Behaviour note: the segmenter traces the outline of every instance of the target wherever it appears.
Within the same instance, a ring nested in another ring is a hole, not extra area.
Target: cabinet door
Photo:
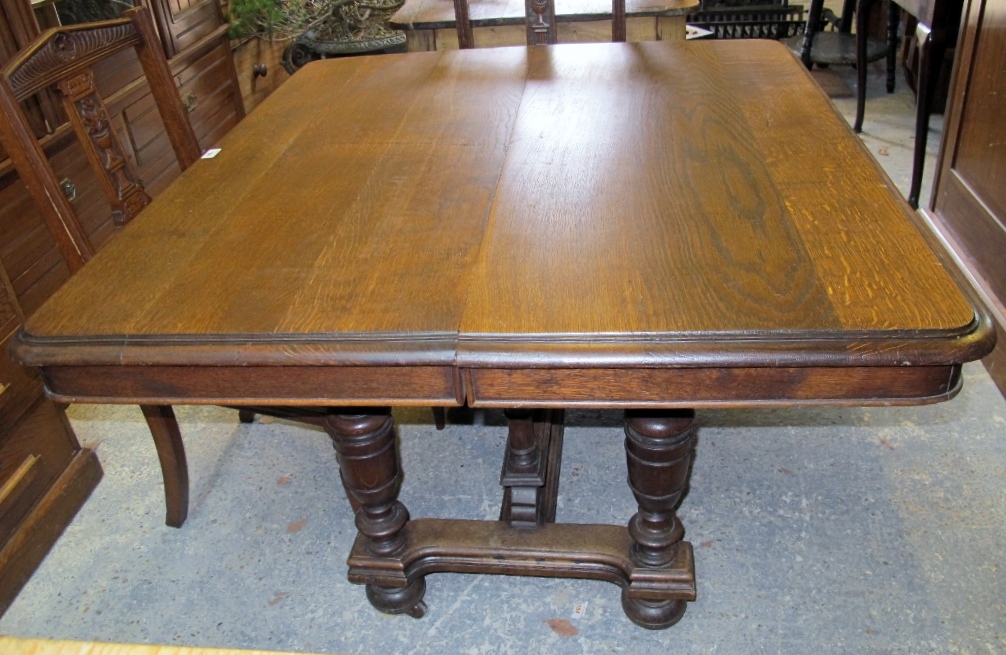
[[[218,0],[143,0],[150,7],[155,18],[166,54],[169,59],[209,36],[224,23]]]
[[[952,91],[953,102],[949,112],[931,210],[957,243],[957,250],[978,280],[1001,304],[1006,298],[1006,259],[1002,255],[1006,246],[1006,151],[1006,65],[1006,0],[970,0],[966,9]]]

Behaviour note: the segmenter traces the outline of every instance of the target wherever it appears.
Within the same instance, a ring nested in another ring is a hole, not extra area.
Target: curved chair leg
[[[183,443],[176,418],[170,406],[148,405],[140,405],[141,409],[151,432],[160,462],[162,473],[167,508],[165,521],[168,526],[180,528],[187,518],[189,495],[189,485],[187,465]]]
[[[887,28],[886,43],[887,41],[886,74],[886,89],[888,93],[893,93],[895,89],[898,39],[898,31],[901,13],[900,8],[893,0],[888,0]]]
[[[929,27],[920,22],[916,30],[916,38],[918,42],[919,59],[917,89],[916,127],[912,176],[908,202],[913,209],[918,209],[924,166],[930,116],[932,111],[932,99],[938,75],[946,50],[946,44],[942,36],[935,35]]]
[[[823,0],[811,0],[808,18],[805,30],[803,42],[801,48],[801,62],[810,70],[813,66],[812,54],[813,46],[813,42],[816,30],[820,22],[823,10]]]
[[[864,118],[867,81],[867,40],[869,10],[873,0],[858,0],[856,12],[856,56],[857,78],[857,96],[856,115],[853,129],[856,134],[861,132]]]

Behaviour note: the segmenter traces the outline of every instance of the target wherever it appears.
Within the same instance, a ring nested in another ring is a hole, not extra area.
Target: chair
[[[920,20],[916,34],[919,45],[919,58],[916,112],[916,124],[912,175],[907,201],[914,210],[918,208],[925,158],[929,122],[932,111],[932,100],[940,68],[947,50],[955,44],[964,0],[888,0],[886,44],[868,37],[868,20],[874,0],[846,0],[841,23],[843,33],[830,35],[828,47],[819,48],[814,46],[816,26],[820,23],[823,0],[812,0],[806,32],[799,51],[802,60],[809,67],[814,63],[854,63],[857,67],[857,107],[853,128],[856,133],[861,133],[865,110],[867,75],[867,63],[887,55],[887,75],[886,86],[889,94],[894,91],[898,28],[902,9]],[[856,15],[856,35],[849,34],[853,7]]]
[[[557,43],[558,32],[556,24],[554,0],[525,0],[525,21],[528,45],[544,45]],[[454,0],[455,20],[460,49],[470,49],[475,47],[472,19],[468,0]],[[612,0],[612,42],[626,42],[626,19],[625,0]]]
[[[921,189],[930,116],[933,112],[933,97],[935,93],[941,67],[948,49],[955,47],[964,6],[964,0],[888,0],[891,14],[896,11],[900,14],[898,6],[919,20],[915,35],[919,49],[918,76],[916,86],[916,125],[912,175],[908,197],[908,202],[913,209],[918,209]],[[866,41],[866,17],[873,0],[859,0],[859,14],[864,17],[857,22],[857,60],[865,59]],[[858,71],[857,110],[854,129],[858,134],[861,130],[865,108],[866,82],[866,66],[861,66]],[[889,18],[888,41],[892,51],[889,55],[888,92],[893,91],[893,74],[890,69],[894,60],[894,50],[897,41],[896,26],[892,30]]]
[[[201,150],[169,68],[148,10],[142,7],[125,11],[120,19],[46,30],[35,42],[12,59],[0,73],[0,140],[39,210],[43,220],[72,273],[78,271],[94,254],[93,246],[70,201],[75,191],[64,189],[35,136],[21,103],[47,87],[57,88],[70,123],[112,209],[112,221],[118,228],[126,224],[151,201],[131,161],[124,153],[104,103],[97,90],[92,65],[127,48],[135,48],[180,168],[185,170],[201,157]],[[164,479],[167,508],[166,523],[177,528],[185,521],[188,503],[188,473],[180,432],[171,406],[140,406],[155,441]]]
[[[71,125],[112,209],[113,224],[121,228],[140,212],[151,200],[109,120],[108,111],[96,88],[92,65],[129,48],[135,48],[178,163],[183,172],[201,157],[201,151],[147,8],[139,7],[125,11],[120,19],[49,29],[0,71],[0,109],[7,120],[0,120],[0,140],[27,187],[71,272],[77,272],[94,254],[94,248],[72,204],[73,192],[64,188],[38,142],[21,103],[33,95],[51,86],[58,90]],[[166,525],[179,528],[187,517],[189,488],[186,456],[178,424],[171,406],[142,405],[141,409],[150,429],[161,465],[166,501]],[[256,407],[238,409],[241,422],[250,423],[256,413],[317,425],[326,411],[322,408],[276,408]],[[437,428],[443,428],[445,419],[443,408],[433,408]]]

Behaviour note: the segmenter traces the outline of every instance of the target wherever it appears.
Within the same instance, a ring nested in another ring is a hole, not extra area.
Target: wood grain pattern
[[[150,206],[136,228],[125,232],[88,266],[95,274],[73,280],[57,295],[71,297],[96,291],[105,270],[127,264],[135,273],[122,280],[105,311],[81,303],[74,318],[42,310],[33,318],[43,325],[54,319],[72,334],[324,334],[410,332],[457,332],[466,291],[463,281],[476,256],[526,74],[526,53],[519,50],[496,56],[479,53],[469,57],[442,59],[438,54],[325,62],[309,68],[283,87],[283,102],[266,101],[239,129],[221,143],[223,150],[215,159],[202,161]],[[162,255],[154,262],[142,252],[156,242]],[[403,101],[384,103],[389,88],[395,89]],[[210,271],[226,259],[229,274]],[[293,209],[303,201],[313,206],[312,212]],[[288,120],[291,105],[297,107],[298,121]],[[191,197],[206,199],[192,212]],[[381,115],[373,111],[378,103],[389,109]],[[326,74],[332,69],[340,73],[333,82]]]
[[[313,381],[351,379],[330,367],[386,368],[387,377],[374,377],[371,402],[503,402],[525,392],[480,394],[477,385],[521,369],[557,369],[566,382],[545,394],[557,402],[598,403],[619,381],[600,371],[630,369],[814,367],[788,382],[753,373],[733,395],[675,385],[662,402],[830,401],[926,402],[953,394],[956,365],[983,355],[995,340],[986,315],[977,311],[921,235],[915,218],[820,91],[780,45],[769,43],[648,43],[478,50],[319,62],[305,68],[223,141],[218,158],[200,161],[31,319],[16,350],[25,361],[50,366],[50,387],[65,397],[174,399],[268,405],[263,381],[275,370],[306,366]],[[464,394],[455,383],[413,398],[420,377],[393,376],[427,366],[484,369]],[[338,381],[335,393],[312,391],[290,378],[271,400],[333,405],[349,398]],[[861,377],[828,372],[845,366],[884,368]],[[629,405],[646,375],[640,374],[615,404]],[[246,384],[227,376],[250,365]],[[930,378],[920,364],[942,372]]]
[[[599,46],[534,51],[530,79],[544,81],[527,89],[497,193],[462,328],[466,339],[476,340],[493,335],[762,333],[775,331],[828,333],[843,330],[955,330],[971,325],[975,315],[872,163],[803,73],[788,66],[788,54],[762,42],[739,49],[701,46],[672,48],[656,44],[634,44],[616,52]],[[738,65],[753,54],[760,59],[757,68]],[[828,186],[861,191],[837,195]],[[837,148],[821,148],[820,134]],[[562,132],[576,137],[548,138]],[[777,138],[784,124],[787,139]],[[774,146],[785,139],[796,145]]]
[[[955,56],[953,83],[945,123],[944,136],[931,204],[926,215],[991,311],[1001,335],[1006,324],[1006,260],[1002,255],[1006,242],[1006,189],[1000,182],[1006,171],[1006,154],[1001,116],[1006,108],[1006,76],[1003,65],[1006,54],[1006,0],[974,0],[967,3]],[[1001,390],[1006,389],[1006,350],[998,348],[983,362]]]
[[[961,108],[961,127],[955,154],[954,171],[971,186],[975,195],[996,216],[1006,216],[1006,193],[1003,182],[1006,178],[1006,124],[1001,119],[1001,91],[1006,85],[1006,39],[988,37],[975,52],[972,69],[980,73],[973,76],[967,100]],[[986,2],[983,19],[986,32],[1001,35],[1006,19],[1006,7],[996,2]]]

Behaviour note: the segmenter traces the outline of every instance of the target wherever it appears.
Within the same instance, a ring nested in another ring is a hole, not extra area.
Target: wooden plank
[[[97,334],[212,332],[326,334],[384,332],[456,333],[467,291],[462,281],[475,260],[526,72],[526,51],[519,49],[505,56],[478,53],[460,58],[439,54],[324,61],[309,65],[286,85],[288,92],[263,104],[235,135],[227,135],[216,159],[201,161],[152,204],[107,250],[87,265],[93,273],[70,281],[71,287],[109,284],[106,267],[135,271],[118,278],[101,307],[86,303],[61,318],[44,310],[35,318],[42,333],[67,328]],[[243,274],[222,276],[213,271],[222,257]],[[157,242],[161,255],[156,262],[142,255],[146,244]],[[261,278],[252,272],[265,260],[271,263]],[[399,91],[395,101],[385,98],[388,87]],[[431,76],[446,80],[434,87],[426,82]],[[482,74],[485,66],[494,68],[491,77]],[[409,259],[394,255],[408,248]],[[194,207],[192,196],[207,200]],[[316,161],[309,167],[290,163]]]
[[[534,339],[536,335],[632,334],[651,341],[658,335],[764,335],[774,331],[826,335],[853,330],[864,341],[897,330],[961,331],[973,323],[973,309],[916,228],[908,208],[891,201],[892,191],[807,76],[792,65],[791,55],[776,43],[757,41],[739,45],[694,43],[676,49],[657,44],[629,44],[616,58],[607,47],[561,46],[534,52],[531,77],[540,81],[525,92],[461,330],[466,340]],[[864,183],[846,195],[823,194],[811,185],[798,186],[783,178],[765,145],[779,125],[786,125],[788,138],[798,143],[796,162]],[[855,147],[820,148],[821,121],[828,141]],[[759,92],[762,87],[774,89],[771,103]],[[799,121],[786,120],[796,115],[825,117]],[[759,66],[740,66],[755,57]]]

